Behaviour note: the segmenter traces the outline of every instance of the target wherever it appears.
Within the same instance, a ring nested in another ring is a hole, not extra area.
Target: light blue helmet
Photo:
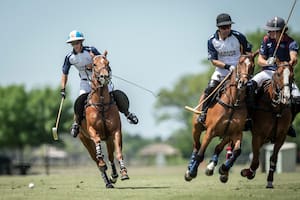
[[[74,41],[83,41],[84,39],[84,37],[82,33],[78,31],[74,30],[70,32],[68,37],[68,41],[67,39],[66,43],[70,43]]]

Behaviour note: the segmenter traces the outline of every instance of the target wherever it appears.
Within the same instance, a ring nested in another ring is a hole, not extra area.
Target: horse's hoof
[[[206,168],[205,173],[207,176],[212,176],[214,174],[214,170],[207,169]]]
[[[241,171],[241,176],[243,177],[247,177],[247,179],[252,180],[255,176],[255,172],[251,172],[250,169],[244,169],[242,170]]]
[[[110,181],[114,184],[117,182],[118,174],[112,174],[110,178]]]
[[[274,187],[272,183],[273,182],[268,182],[266,188],[271,189],[275,188]]]
[[[126,174],[127,175],[122,175],[121,178],[122,181],[127,180],[129,180],[129,176]]]
[[[247,175],[247,173],[248,169],[242,169],[240,173],[242,177],[246,177]]]
[[[191,181],[193,179],[190,175],[189,170],[187,170],[184,176],[185,180],[187,181]]]
[[[224,164],[222,164],[219,169],[219,173],[220,175],[224,175],[228,172],[228,168],[227,170]]]
[[[106,184],[106,188],[111,189],[109,188],[114,188],[114,186],[110,183],[108,184]]]
[[[226,175],[222,175],[220,176],[220,180],[222,183],[226,183],[228,180],[228,176]]]

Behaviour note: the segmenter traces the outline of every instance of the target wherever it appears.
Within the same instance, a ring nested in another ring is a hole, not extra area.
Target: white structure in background
[[[277,163],[276,170],[277,173],[288,172],[294,172],[296,169],[296,160],[297,150],[297,146],[295,143],[291,143],[285,142],[282,146],[278,154],[278,159]],[[272,154],[274,145],[272,144],[268,144],[263,147],[264,148],[265,156],[265,169],[267,173],[269,170],[270,162],[270,158]]]
[[[151,144],[147,146],[140,150],[139,155],[145,158],[155,157],[155,162],[156,166],[164,166],[167,164],[166,161],[166,157],[173,156],[179,156],[180,154],[180,152],[178,150],[171,146],[167,144],[161,143],[154,143],[156,144]]]

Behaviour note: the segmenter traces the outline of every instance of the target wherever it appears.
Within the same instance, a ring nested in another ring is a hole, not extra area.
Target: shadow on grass
[[[115,189],[130,189],[134,190],[139,189],[167,189],[171,187],[167,186],[158,187],[148,186],[138,186],[136,187],[115,187]]]

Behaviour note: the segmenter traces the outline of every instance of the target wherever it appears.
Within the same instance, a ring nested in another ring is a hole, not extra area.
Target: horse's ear
[[[105,57],[106,57],[108,53],[106,49],[103,54]]]

